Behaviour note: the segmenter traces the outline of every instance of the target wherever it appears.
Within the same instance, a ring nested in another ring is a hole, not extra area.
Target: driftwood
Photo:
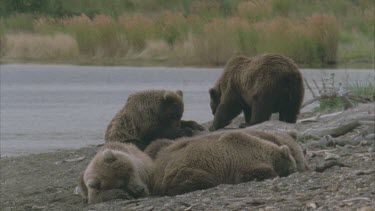
[[[318,122],[320,120],[339,115],[343,113],[343,111],[339,111],[341,112],[330,113],[332,114],[327,114],[323,115],[319,114],[316,116],[304,119],[298,120],[297,123],[314,122]]]
[[[316,165],[315,171],[318,172],[323,172],[328,169],[334,166],[345,167],[349,167],[349,166],[337,160],[330,160],[321,165],[317,166]]]
[[[348,145],[352,146],[356,146],[360,144],[361,142],[361,140],[357,139],[336,139],[331,136],[327,135],[329,136],[325,136],[318,141],[312,141],[307,144],[306,143],[306,147],[314,147],[318,148],[325,147],[336,147],[340,146],[343,147]]]
[[[364,121],[359,121],[359,124],[369,126],[375,126],[375,121],[368,121],[362,120]]]
[[[360,126],[359,122],[358,120],[354,120],[347,123],[345,123],[333,128],[323,129],[310,129],[305,131],[304,133],[307,134],[323,137],[329,135],[333,137],[339,137],[337,136],[343,135],[349,132],[359,126]]]

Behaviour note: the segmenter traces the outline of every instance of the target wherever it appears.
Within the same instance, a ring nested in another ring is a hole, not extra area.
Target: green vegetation
[[[2,61],[29,60],[33,61],[86,63],[91,64],[144,64],[185,65],[223,65],[232,55],[241,54],[252,56],[264,53],[279,53],[290,57],[302,66],[317,67],[332,65],[352,66],[358,63],[363,63],[370,67],[374,67],[375,60],[374,37],[375,6],[373,0],[320,0],[316,1],[284,0],[202,0],[177,0],[171,1],[159,0],[0,0],[0,40]]]
[[[363,102],[375,102],[375,83],[373,82],[375,78],[371,78],[371,75],[367,82],[357,82],[359,81],[351,82],[348,80],[346,80],[343,85],[344,90],[348,93],[347,97],[353,104],[357,104]],[[331,98],[319,99],[319,106],[314,109],[315,111],[322,112],[328,112],[344,108],[343,100],[339,97],[333,97]],[[330,87],[333,85],[333,89],[337,90],[339,89],[336,84],[335,80],[334,75],[331,75]]]

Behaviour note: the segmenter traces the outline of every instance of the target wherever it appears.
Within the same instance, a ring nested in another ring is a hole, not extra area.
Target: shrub
[[[272,1],[270,0],[257,0],[253,1],[245,1],[238,4],[237,9],[238,15],[243,18],[245,18],[250,22],[255,22],[272,16]]]
[[[66,60],[75,59],[78,55],[78,49],[77,44],[73,37],[66,34],[43,35],[19,33],[17,34],[7,34],[5,37],[5,53],[4,57],[8,59],[31,60],[29,59],[48,60]]]
[[[235,45],[234,31],[226,21],[222,19],[217,18],[204,25],[203,32],[194,36],[193,40],[194,52],[198,62],[202,64],[209,65],[224,65],[229,58],[233,56],[236,52]]]
[[[290,57],[299,63],[310,64],[316,61],[315,56],[316,58],[315,51],[316,52],[313,40],[311,36],[304,25],[290,20],[285,18],[277,17],[269,21],[265,21],[257,23],[254,26],[260,35],[259,36],[258,49],[260,52],[275,53],[283,54],[286,56]]]
[[[64,25],[67,31],[73,35],[77,41],[80,52],[83,55],[91,57],[94,56],[105,56],[110,57],[126,53],[128,49],[124,34],[120,31],[112,17],[105,15],[99,15],[95,16],[92,20],[87,16],[82,14],[83,15],[62,19],[63,26]]]
[[[181,41],[186,38],[188,30],[187,20],[186,19],[181,12],[175,12],[167,11],[162,13],[161,17],[158,22],[157,26],[158,28],[156,33],[157,33],[159,38],[164,39],[170,46],[174,46],[176,42]]]
[[[339,30],[338,23],[335,17],[331,15],[319,14],[315,14],[307,19],[307,25],[309,26],[310,32],[315,42],[317,50],[317,56],[322,64],[337,64],[337,52],[338,44]]]
[[[126,38],[132,48],[136,50],[140,50],[144,49],[146,42],[146,40],[152,37],[153,33],[154,21],[150,18],[146,17],[142,14],[138,13],[133,13],[135,14],[125,15],[127,14],[121,15],[118,19],[119,26],[123,28],[125,32]]]

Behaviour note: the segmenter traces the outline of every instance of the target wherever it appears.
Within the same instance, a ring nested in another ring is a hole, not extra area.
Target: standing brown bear
[[[289,147],[284,145],[280,146],[260,138],[239,132],[230,132],[228,133],[218,134],[192,138],[183,138],[171,143],[160,150],[156,155],[153,177],[151,186],[153,195],[175,195],[197,190],[212,188],[220,184],[235,184],[255,180],[260,180],[282,176],[287,176],[296,171],[296,163],[290,152]]]
[[[231,121],[235,117],[243,111],[246,123],[240,126],[243,127],[260,123],[268,120],[272,113],[279,113],[279,120],[290,123],[295,123],[297,118],[304,95],[304,89],[302,76],[296,64],[290,58],[275,54],[267,54],[252,58],[242,56],[238,56],[233,58],[228,61],[221,76],[216,83],[214,87],[209,90],[210,98],[210,104],[214,119],[210,130],[216,130],[227,126]]]
[[[180,90],[175,92],[164,90],[146,90],[133,94],[129,96],[125,105],[115,116],[108,125],[105,135],[106,142],[110,142],[115,141],[133,143],[143,150],[152,140],[159,138],[164,138],[173,139],[185,136],[192,136],[194,130],[203,130],[204,128],[194,121],[185,121],[181,120],[184,111],[183,94]]]

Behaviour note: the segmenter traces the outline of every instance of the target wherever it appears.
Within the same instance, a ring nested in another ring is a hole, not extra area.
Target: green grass
[[[357,82],[352,82],[346,81],[343,86],[344,86],[345,91],[350,92],[350,94],[357,96],[361,96],[371,100],[371,101],[375,101],[375,83],[373,82],[375,78],[371,78],[373,79],[369,79],[369,81],[360,83],[361,82],[355,81]],[[334,97],[336,98],[331,98],[323,99],[319,100],[319,106],[315,108],[314,107],[314,111],[319,112],[326,112],[338,110],[343,108],[344,106],[340,97]],[[361,102],[359,101],[354,99],[350,99],[350,100],[353,104],[357,104]]]

